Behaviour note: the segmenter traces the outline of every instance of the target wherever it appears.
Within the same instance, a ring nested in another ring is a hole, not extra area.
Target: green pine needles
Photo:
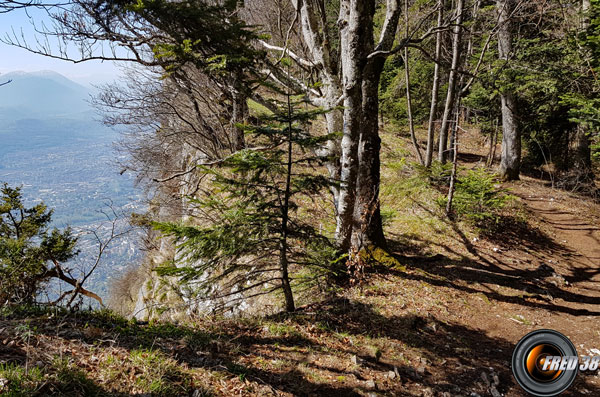
[[[456,186],[452,205],[453,211],[453,215],[460,219],[464,220],[482,230],[492,230],[499,225],[502,219],[502,210],[506,208],[513,200],[514,196],[510,195],[506,189],[501,188],[498,184],[498,179],[496,175],[483,168],[474,168],[466,171],[457,177]],[[446,207],[448,198],[444,197],[439,200],[440,207]]]
[[[306,207],[316,198],[323,189],[335,182],[320,174],[314,167],[326,160],[314,154],[316,148],[326,143],[332,136],[312,136],[307,132],[309,124],[325,111],[311,108],[299,98],[286,95],[286,101],[274,102],[277,111],[262,116],[255,125],[241,125],[247,136],[248,147],[229,156],[214,166],[199,166],[200,171],[211,176],[210,194],[190,199],[195,215],[186,223],[155,223],[155,227],[166,235],[174,238],[178,252],[175,263],[166,264],[158,269],[159,274],[179,277],[178,287],[193,291],[197,299],[224,299],[242,294],[247,297],[279,291],[283,293],[283,306],[286,311],[295,311],[294,290],[309,280],[319,278],[326,274],[329,262],[324,256],[333,258],[335,251],[327,238],[317,231]]]
[[[52,212],[42,203],[29,208],[23,204],[21,188],[12,188],[4,183],[0,191],[0,307],[6,304],[15,303],[30,303],[34,302],[41,287],[51,278],[55,277],[63,279],[68,278],[64,273],[66,269],[62,269],[60,263],[65,262],[78,254],[76,247],[77,239],[68,228],[62,231],[49,227],[52,219]]]

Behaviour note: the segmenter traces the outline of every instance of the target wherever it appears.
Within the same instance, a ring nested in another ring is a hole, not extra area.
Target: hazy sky
[[[62,74],[71,79],[84,84],[109,82],[118,79],[119,70],[113,62],[90,61],[76,64],[71,62],[54,59],[29,52],[23,49],[8,45],[0,42],[0,74],[18,70],[28,72],[46,70],[51,70]],[[19,36],[22,29],[27,38],[33,38],[33,31],[31,20],[35,20],[36,25],[40,25],[44,20],[47,24],[49,19],[45,13],[38,10],[30,10],[26,12],[22,10],[16,10],[0,15],[0,36],[4,38],[7,34],[11,34],[13,29]],[[30,39],[31,43],[36,42]]]

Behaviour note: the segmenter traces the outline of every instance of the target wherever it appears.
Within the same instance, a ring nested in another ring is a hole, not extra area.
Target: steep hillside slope
[[[433,205],[437,193],[411,177],[405,138],[389,135],[384,136],[385,171],[383,199],[387,234],[399,265],[375,267],[364,282],[301,308],[294,314],[239,319],[201,318],[178,324],[129,322],[105,313],[65,313],[58,311],[4,310],[0,323],[0,390],[31,395],[130,395],[134,394],[210,396],[254,395],[293,396],[526,396],[512,378],[509,362],[515,345],[520,338],[533,329],[553,328],[569,336],[581,355],[600,348],[600,335],[597,331],[600,299],[599,244],[600,205],[570,193],[552,189],[545,181],[527,177],[506,185],[518,198],[513,211],[521,213],[493,234],[478,233],[461,222],[449,222]],[[598,395],[600,388],[598,372],[581,373],[565,396]],[[475,166],[483,149],[474,139],[461,157],[464,165]]]

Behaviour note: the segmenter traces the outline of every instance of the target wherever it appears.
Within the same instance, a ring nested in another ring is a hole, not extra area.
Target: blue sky
[[[50,70],[60,73],[73,80],[87,85],[108,82],[118,79],[120,72],[117,66],[112,62],[91,61],[75,64],[71,62],[54,59],[29,52],[23,49],[8,45],[0,42],[0,74],[18,70],[28,72],[46,70]],[[16,10],[0,15],[0,36],[4,37],[14,30],[19,36],[22,29],[26,37],[33,38],[33,31],[31,20],[35,20],[36,25],[49,21],[48,17],[43,11],[33,9],[26,12],[22,10]],[[31,43],[36,42],[30,39]]]

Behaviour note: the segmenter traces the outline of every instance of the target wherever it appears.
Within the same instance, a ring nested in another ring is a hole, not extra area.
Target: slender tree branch
[[[305,59],[299,56],[290,50],[286,47],[281,47],[269,44],[262,40],[257,41],[264,47],[268,50],[278,51],[283,53],[282,57],[287,54],[288,56],[300,65],[311,68],[314,67],[318,67],[318,65],[311,61]]]

